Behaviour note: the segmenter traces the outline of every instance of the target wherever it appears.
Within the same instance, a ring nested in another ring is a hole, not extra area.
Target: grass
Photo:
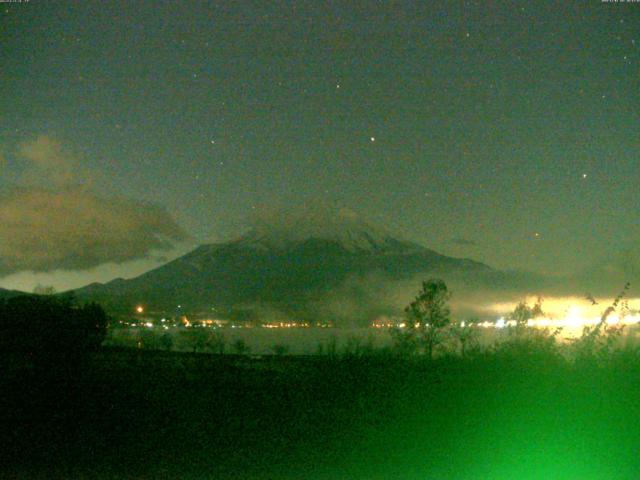
[[[247,357],[103,348],[72,370],[51,366],[37,373],[17,356],[3,355],[5,375],[0,377],[2,434],[0,438],[1,478],[146,479],[501,479],[633,479],[640,470],[640,366],[637,350],[620,351],[603,362],[568,362],[560,356],[549,358],[528,354],[481,353],[470,359],[445,357],[429,362],[374,355],[341,358],[276,356],[253,360]]]

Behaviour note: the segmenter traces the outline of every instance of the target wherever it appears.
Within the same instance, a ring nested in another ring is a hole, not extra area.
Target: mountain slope
[[[20,295],[25,295],[26,293],[15,290],[9,290],[0,288],[0,300]]]
[[[508,282],[507,276],[485,265],[471,260],[447,257],[415,243],[397,239],[382,229],[361,221],[348,212],[329,220],[314,218],[259,225],[236,241],[201,246],[189,253],[162,266],[130,280],[117,279],[106,284],[94,284],[76,291],[79,298],[99,301],[109,308],[130,309],[140,302],[155,310],[175,311],[178,305],[189,311],[210,311],[214,307],[219,314],[230,315],[234,310],[266,306],[295,315],[309,315],[346,284],[350,285],[348,294],[361,303],[372,300],[366,293],[374,277],[376,283],[437,275],[445,278],[456,276],[466,282],[487,282],[498,285]]]

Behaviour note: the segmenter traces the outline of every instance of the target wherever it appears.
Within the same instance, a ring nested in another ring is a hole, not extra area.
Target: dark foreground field
[[[35,369],[14,356],[4,355],[0,384],[1,454],[0,478],[139,479],[406,479],[638,479],[640,470],[640,360],[635,353],[622,354],[603,365],[585,363],[575,366],[558,359],[485,355],[472,360],[442,359],[432,363],[403,361],[381,356],[336,359],[278,357],[262,359],[140,351],[104,350],[71,368],[51,365]]]

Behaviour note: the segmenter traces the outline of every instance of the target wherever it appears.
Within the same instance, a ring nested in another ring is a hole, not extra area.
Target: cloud
[[[633,290],[638,291],[638,285],[640,285],[640,247],[638,244],[630,243],[626,247],[617,251],[615,249],[602,258],[597,260],[589,267],[578,273],[573,279],[576,284],[582,286],[584,290],[596,295],[607,295],[614,297],[623,287],[628,282],[630,282]]]
[[[267,244],[273,247],[281,247],[291,243],[301,242],[310,239],[321,239],[339,242],[344,247],[350,249],[368,248],[373,244],[383,245],[385,241],[393,236],[387,229],[371,222],[350,209],[316,199],[310,199],[304,203],[277,208],[271,207],[256,209],[252,219],[252,229],[250,235],[253,239]]]
[[[81,166],[79,161],[71,153],[64,150],[61,143],[47,135],[40,135],[34,139],[20,144],[17,151],[17,155],[23,168],[19,181],[21,185],[36,187],[61,188],[76,184],[90,183],[91,177],[88,171]]]
[[[0,196],[0,275],[22,270],[49,271],[56,269],[86,269],[108,262],[118,263],[148,256],[153,249],[171,249],[173,242],[185,239],[184,233],[163,208],[133,200],[118,198],[101,198],[80,188],[69,188],[58,191],[35,189],[19,190]]]
[[[50,285],[60,292],[82,287],[94,282],[104,283],[119,277],[124,278],[132,278],[158,267],[167,262],[185,254],[193,249],[192,241],[178,243],[174,249],[162,253],[163,258],[159,258],[153,250],[147,257],[116,264],[112,262],[102,264],[86,270],[66,270],[58,269],[51,271],[34,273],[33,271],[20,271],[0,278],[0,288],[13,289],[23,291],[33,291],[38,284],[45,285]]]
[[[462,238],[455,238],[451,240],[451,244],[452,243],[459,246],[470,246],[475,247],[479,246],[477,242],[470,240]]]
[[[153,204],[126,198],[110,198],[99,196],[90,190],[90,172],[82,168],[74,158],[66,153],[60,143],[46,136],[41,136],[18,147],[17,156],[23,167],[19,182],[0,195],[0,276],[22,271],[47,272],[55,270],[80,270],[92,268],[108,262],[121,263],[136,259],[146,258],[160,250],[167,250],[188,237],[166,210]]]

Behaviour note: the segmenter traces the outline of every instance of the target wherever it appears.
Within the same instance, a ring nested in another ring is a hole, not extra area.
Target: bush
[[[236,354],[239,355],[248,355],[250,352],[250,348],[243,339],[237,339],[233,344],[233,348]]]
[[[556,340],[558,331],[551,332],[547,329],[539,329],[530,327],[516,326],[514,333],[510,335],[508,339],[504,341],[496,343],[493,349],[494,353],[501,357],[505,357],[513,361],[521,360],[528,361],[534,360],[540,362],[556,361],[562,358],[560,346]]]
[[[472,318],[467,321],[452,323],[449,329],[449,333],[455,345],[454,347],[454,351],[458,351],[463,358],[471,354],[478,352],[480,348],[479,339],[480,334],[478,325],[479,321],[477,318]]]
[[[620,316],[623,317],[629,313],[629,308],[625,297],[630,287],[630,283],[627,282],[622,290],[616,297],[603,313],[598,323],[592,327],[584,327],[582,336],[573,343],[573,353],[576,361],[581,362],[601,362],[610,360],[618,343],[624,329],[624,325],[609,325],[608,320],[609,316],[615,312],[619,311]],[[587,298],[594,301],[592,297],[588,294]]]
[[[278,343],[279,344],[274,344],[271,348],[272,353],[277,356],[283,356],[288,354],[289,352],[289,348],[287,345]]]

